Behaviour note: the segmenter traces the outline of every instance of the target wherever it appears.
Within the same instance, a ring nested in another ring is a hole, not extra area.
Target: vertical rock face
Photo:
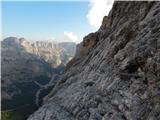
[[[120,2],[115,2],[111,11],[108,17],[105,17],[101,27],[96,33],[91,34],[87,37],[84,38],[83,43],[80,44],[75,57],[70,64],[66,72],[50,93],[49,95],[44,98],[44,105],[27,119],[30,120],[100,120],[160,120],[160,45],[160,2]],[[94,37],[90,40],[90,35]]]

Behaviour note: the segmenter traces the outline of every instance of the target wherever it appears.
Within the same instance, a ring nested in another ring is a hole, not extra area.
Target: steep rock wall
[[[110,22],[108,26],[107,22],[103,22],[102,26],[96,33],[96,44],[93,41],[88,43],[94,43],[90,45],[84,56],[79,53],[76,53],[81,56],[75,59],[75,60],[53,89],[51,93],[44,98],[44,105],[32,115],[27,120],[156,120],[160,119],[160,45],[160,2],[132,2],[117,2],[116,0],[110,13],[107,18]],[[88,45],[84,39],[81,49],[84,49],[83,43]]]

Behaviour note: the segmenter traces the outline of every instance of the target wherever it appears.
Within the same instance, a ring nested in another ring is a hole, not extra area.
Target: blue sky
[[[2,33],[3,37],[11,36],[24,37],[28,39],[36,40],[41,39],[51,39],[49,38],[64,39],[60,37],[65,33],[63,32],[73,32],[79,39],[83,39],[81,38],[88,33],[96,30],[94,27],[90,26],[87,20],[86,16],[89,9],[89,2],[53,2],[49,1],[47,2],[3,2],[2,5]]]
[[[92,2],[88,0],[82,1],[45,1],[34,1],[36,2],[30,1],[8,1],[2,2],[2,36],[3,38],[11,36],[22,37],[23,37],[29,40],[45,40],[54,39],[57,41],[63,41],[65,39],[68,41],[78,41],[76,42],[82,41],[82,38],[86,35],[91,32],[95,32],[98,28],[100,25],[102,20],[103,14],[107,14],[102,12],[102,10],[106,12],[107,10],[105,5],[103,9],[101,9],[104,4],[104,2],[100,4],[99,0],[92,0]],[[97,26],[97,21],[98,23],[98,27],[93,26],[95,22]],[[100,17],[100,14],[98,13],[103,13]],[[102,1],[108,1],[106,0],[100,0]]]

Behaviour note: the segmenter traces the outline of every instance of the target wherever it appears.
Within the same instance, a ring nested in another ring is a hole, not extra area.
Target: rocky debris
[[[110,25],[104,25],[103,29],[99,29],[96,33],[97,35],[96,42],[88,40],[81,43],[81,48],[86,50],[83,55],[80,54],[81,50],[75,54],[80,56],[77,60],[76,56],[74,62],[62,77],[60,81],[58,82],[45,100],[43,106],[27,119],[30,120],[61,120],[65,119],[59,117],[63,116],[70,120],[74,119],[75,120],[159,120],[160,118],[160,50],[159,46],[160,36],[160,2],[152,1],[116,1],[114,4],[112,9],[107,18],[107,19],[111,21]],[[47,111],[47,114],[44,112]]]

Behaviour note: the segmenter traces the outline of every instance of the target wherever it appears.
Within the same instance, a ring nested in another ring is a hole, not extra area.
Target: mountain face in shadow
[[[159,120],[160,118],[160,45],[160,2],[150,1],[115,1],[113,7],[108,16],[104,17],[102,24],[98,31],[85,36],[82,43],[77,46],[77,51],[75,57],[67,64],[65,73],[56,84],[51,91],[43,100],[43,105],[33,114],[27,120]]]
[[[23,108],[24,109],[29,109],[29,110],[31,114],[31,111],[36,109],[41,103],[41,99],[49,92],[54,85],[54,82],[58,80],[60,75],[64,72],[64,67],[69,60],[74,56],[75,47],[76,45],[75,43],[59,43],[43,41],[31,42],[28,41],[23,38],[10,37],[1,41],[1,47],[2,53],[1,51],[2,56],[1,59],[2,77],[1,81],[2,89],[2,111],[15,110]],[[67,48],[68,45],[72,46],[71,49]],[[58,45],[63,44],[63,46]]]

